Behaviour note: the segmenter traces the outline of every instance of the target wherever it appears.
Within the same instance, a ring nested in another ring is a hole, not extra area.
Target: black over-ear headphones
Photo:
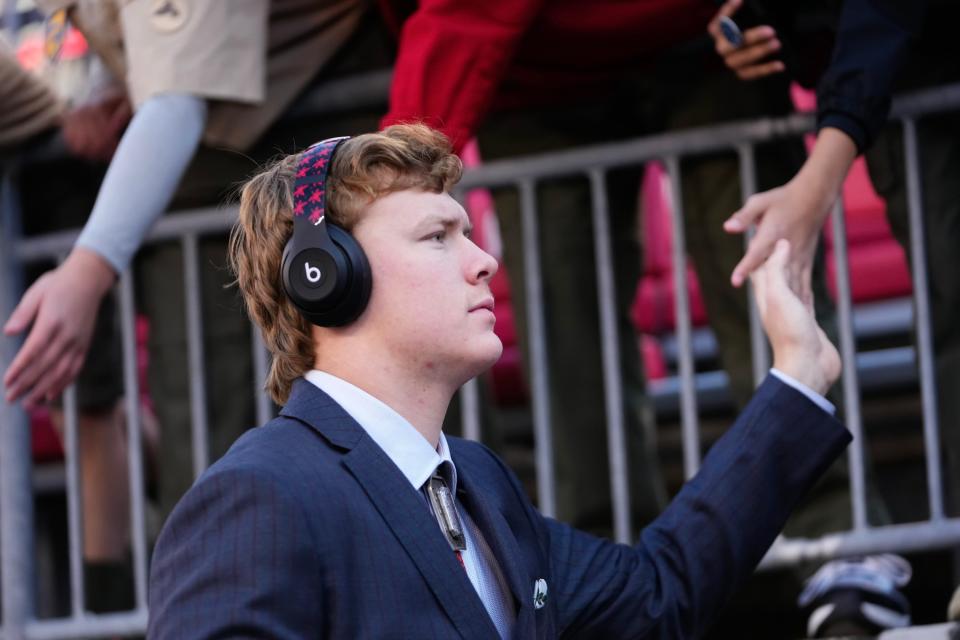
[[[325,221],[327,178],[337,146],[348,138],[342,137],[317,142],[300,155],[294,188],[293,234],[285,247],[282,260],[282,280],[285,291],[295,305],[312,324],[331,327],[343,326],[355,320],[365,308],[370,296],[372,276],[368,261],[361,247],[347,231]]]

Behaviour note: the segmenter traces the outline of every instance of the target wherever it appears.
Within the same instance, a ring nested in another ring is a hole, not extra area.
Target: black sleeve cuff
[[[861,122],[856,118],[844,113],[835,111],[818,114],[817,128],[818,132],[825,127],[832,127],[841,130],[850,137],[856,146],[859,155],[868,148],[869,144],[868,132]]]

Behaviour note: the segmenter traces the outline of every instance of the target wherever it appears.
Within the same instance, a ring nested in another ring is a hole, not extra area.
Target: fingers
[[[772,273],[771,277],[775,278],[780,284],[788,285],[788,279],[790,251],[790,244],[788,240],[784,239],[780,239],[775,243],[773,251],[768,260],[768,268]]]
[[[33,349],[34,356],[31,360],[26,361],[8,389],[8,401],[13,401],[20,397],[24,397],[24,406],[29,409],[45,397],[54,381],[50,374],[70,355],[66,346],[62,340],[55,340],[42,346],[38,349]]]
[[[767,308],[767,274],[765,268],[762,267],[751,272],[749,276],[750,282],[753,289],[754,297],[762,320],[766,316]]]
[[[764,264],[770,255],[773,243],[771,239],[766,237],[766,233],[758,233],[749,243],[747,251],[744,256],[736,266],[731,276],[731,282],[734,287],[740,287],[749,275]]]
[[[26,341],[17,354],[4,377],[4,384],[7,389],[7,401],[12,402],[34,387],[45,368],[51,366],[54,360],[53,354],[61,350],[61,341],[58,336],[59,332],[57,327],[49,323],[40,322],[33,327]]]
[[[721,17],[729,17],[733,16],[742,4],[742,0],[729,0],[720,7],[717,13],[708,25],[707,30],[716,40],[725,40],[722,35],[719,25]]]
[[[771,27],[758,27],[747,31],[753,35],[754,43],[747,43],[745,34],[745,44],[724,57],[727,66],[735,70],[759,63],[765,58],[780,50],[782,45]]]
[[[53,370],[45,372],[39,382],[31,391],[24,402],[26,406],[32,406],[44,400],[51,401],[62,393],[65,389],[78,375],[84,360],[85,355],[75,352],[64,355],[54,362]]]
[[[786,69],[784,63],[778,60],[774,60],[767,63],[761,64],[738,70],[737,73],[742,80],[754,80],[783,72]]]
[[[751,195],[744,203],[742,207],[731,215],[724,223],[724,230],[730,233],[742,233],[752,224],[758,222],[770,204],[772,191]]]
[[[37,313],[45,288],[45,276],[28,288],[20,302],[14,310],[3,329],[5,335],[12,336],[20,333],[26,329],[34,319]]]
[[[800,298],[806,308],[813,314],[815,313],[814,301],[814,297],[812,289],[812,269],[810,265],[800,271],[800,285],[798,290]]]

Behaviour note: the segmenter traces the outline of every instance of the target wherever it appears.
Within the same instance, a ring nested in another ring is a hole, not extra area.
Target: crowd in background
[[[768,2],[685,0],[635,3],[491,0],[481,3],[429,0],[419,3],[353,0],[166,0],[37,0],[42,17],[43,52],[0,51],[0,158],[18,158],[60,139],[68,154],[21,165],[17,179],[25,234],[84,228],[66,260],[45,273],[31,266],[27,291],[3,331],[25,341],[4,375],[5,393],[29,406],[47,404],[62,430],[61,391],[76,382],[81,429],[85,571],[91,611],[130,608],[129,526],[122,372],[113,288],[119,274],[134,267],[138,310],[149,320],[149,402],[145,402],[147,448],[159,518],[163,519],[194,480],[182,248],[178,243],[141,245],[159,216],[228,201],[234,186],[277,152],[293,153],[322,138],[372,131],[392,123],[421,120],[444,130],[459,153],[474,138],[483,161],[544,153],[710,124],[792,113],[791,84],[818,88],[818,136],[809,155],[800,140],[780,140],[757,149],[758,194],[742,202],[737,156],[719,153],[683,159],[681,179],[687,244],[735,404],[745,405],[753,389],[745,276],[768,256],[778,236],[793,243],[796,286],[816,308],[821,325],[834,336],[833,308],[826,287],[819,233],[855,157],[863,153],[897,239],[908,245],[906,185],[900,131],[886,123],[892,92],[942,85],[960,78],[955,40],[947,32],[958,11],[947,2]],[[589,184],[577,178],[539,183],[540,238],[559,518],[591,531],[610,534],[611,511],[606,440],[596,437],[606,421]],[[957,113],[925,118],[920,129],[932,312],[948,490],[960,486],[960,278]],[[198,242],[211,462],[255,422],[250,328],[225,263],[226,238],[212,235]],[[620,356],[634,524],[650,522],[667,500],[641,359],[634,340],[620,340]],[[633,335],[629,312],[643,262],[637,197],[643,166],[613,171],[607,177],[619,335]],[[905,615],[910,609],[900,592],[910,568],[898,557],[873,556],[801,569],[801,578],[816,573],[800,603],[812,610],[864,576],[875,579],[889,608]],[[291,111],[299,98],[343,78],[393,68],[388,105],[343,108],[316,119]],[[811,537],[851,528],[847,468],[839,463],[788,523],[787,534]],[[493,192],[522,354],[528,353],[520,204],[516,191]],[[869,484],[869,522],[883,525],[891,519],[878,491]],[[758,225],[745,255],[741,232]],[[80,43],[89,49],[81,64],[70,50]],[[822,620],[811,636],[836,631]]]

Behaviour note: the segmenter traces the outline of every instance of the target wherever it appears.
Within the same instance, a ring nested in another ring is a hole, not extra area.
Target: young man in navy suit
[[[461,175],[461,165],[444,136],[422,125],[397,125],[380,133],[321,143],[275,164],[245,185],[230,255],[249,310],[274,357],[266,387],[283,409],[278,418],[246,434],[202,476],[172,513],[157,543],[150,583],[150,638],[414,638],[695,637],[701,635],[724,602],[753,571],[798,500],[851,439],[821,395],[839,374],[839,356],[787,283],[784,271],[790,247],[783,242],[754,280],[762,317],[773,347],[775,366],[735,425],[711,450],[701,469],[633,547],[601,540],[539,515],[506,465],[480,444],[444,436],[440,428],[450,400],[464,382],[488,369],[501,354],[489,285],[498,263],[470,240],[470,220],[448,192]]]

